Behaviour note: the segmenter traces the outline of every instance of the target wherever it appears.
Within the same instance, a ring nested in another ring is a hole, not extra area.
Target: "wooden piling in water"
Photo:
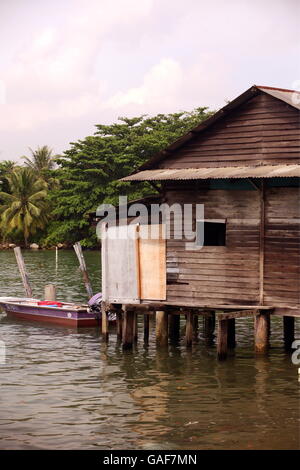
[[[117,311],[116,314],[116,319],[117,333],[117,337],[118,339],[122,339],[123,320],[122,312],[121,311]]]
[[[18,266],[21,276],[26,294],[27,297],[32,297],[32,290],[29,281],[28,275],[26,269],[24,260],[21,251],[20,247],[15,247],[14,250],[15,255]]]
[[[192,346],[193,336],[193,316],[194,316],[192,312],[188,312],[186,315],[186,340],[185,340],[187,348]]]
[[[164,311],[156,311],[156,341],[159,346],[164,346],[168,344],[168,312]]]
[[[108,319],[107,310],[107,306],[105,302],[102,302],[101,306],[102,322],[102,336],[104,341],[108,341],[109,334],[108,327]]]
[[[217,347],[217,355],[219,360],[222,360],[226,359],[227,355],[228,347],[228,320],[224,319],[226,320],[218,320],[218,326]]]
[[[294,327],[295,318],[291,316],[284,316],[283,319],[283,323],[284,341],[284,345],[286,350],[290,350],[293,342],[295,338],[294,333],[295,328]]]
[[[133,329],[133,338],[134,342],[137,342],[138,338],[138,313],[136,312],[134,312],[134,316]]]
[[[84,283],[88,296],[89,300],[93,295],[93,292],[88,273],[82,249],[80,242],[76,242],[73,246],[79,262],[80,269],[82,273]]]
[[[47,301],[56,301],[56,286],[52,284],[49,284],[45,286],[44,293],[44,299]]]
[[[269,319],[270,313],[267,311],[260,311],[258,315],[255,316],[254,334],[255,338],[255,351],[258,353],[264,353],[268,350],[269,346],[269,341],[270,321],[270,317]]]
[[[212,344],[214,340],[215,322],[215,314],[214,312],[210,312],[210,314],[204,316],[203,319],[203,334],[207,345]]]
[[[134,337],[134,312],[129,310],[125,310],[124,314],[123,327],[123,333],[122,337],[123,349],[130,349],[133,347]]]

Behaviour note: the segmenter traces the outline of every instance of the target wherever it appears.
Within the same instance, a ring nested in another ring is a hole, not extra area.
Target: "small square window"
[[[206,220],[204,221],[196,221],[196,246],[226,246],[226,220]]]

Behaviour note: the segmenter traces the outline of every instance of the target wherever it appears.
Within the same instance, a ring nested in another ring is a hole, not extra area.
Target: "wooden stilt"
[[[168,313],[164,311],[156,311],[156,340],[158,345],[163,346],[167,345],[168,343]]]
[[[134,312],[134,316],[133,331],[133,336],[134,342],[137,342],[138,338],[138,313],[136,312]]]
[[[260,311],[260,312],[255,318],[255,351],[258,353],[263,353],[267,351],[269,346],[269,319],[270,313],[267,311]]]
[[[178,341],[178,340],[180,337],[180,314],[169,313],[169,337],[171,341]]]
[[[218,320],[218,332],[217,351],[218,359],[221,360],[226,359],[227,355],[228,345],[228,320]]]
[[[24,261],[21,251],[20,247],[15,247],[14,250],[15,255],[18,266],[21,276],[26,294],[27,297],[32,297],[32,289],[30,285],[29,280]]]
[[[149,326],[150,320],[149,315],[148,313],[144,313],[144,342],[147,343],[149,342]]]
[[[233,317],[232,319],[228,319],[228,348],[233,348],[236,346],[235,329],[235,320]]]
[[[124,312],[123,329],[122,341],[123,343],[123,349],[131,349],[133,345],[134,337],[134,312],[125,310],[127,311]]]
[[[102,302],[101,308],[102,318],[102,336],[104,341],[108,341],[108,335],[109,337],[108,328],[108,320],[106,304],[105,302]]]
[[[192,312],[188,312],[186,315],[186,345],[187,347],[191,347],[192,346],[193,336],[193,316],[194,316]]]
[[[55,285],[51,284],[49,284],[45,286],[44,295],[45,300],[50,301],[55,301],[56,299],[56,289]]]
[[[117,338],[120,339],[122,338],[122,333],[123,321],[122,312],[120,311],[116,313],[116,317],[117,331]]]
[[[290,350],[293,342],[295,338],[294,335],[294,321],[295,321],[294,317],[290,316],[284,316],[283,319],[284,340],[284,345],[286,350]]]
[[[82,273],[84,283],[88,296],[89,300],[93,295],[93,292],[86,265],[80,242],[76,242],[73,246],[79,262],[80,269]]]

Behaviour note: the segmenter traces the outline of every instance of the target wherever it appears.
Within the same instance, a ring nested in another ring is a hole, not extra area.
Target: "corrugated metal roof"
[[[300,164],[294,164],[288,165],[283,164],[279,165],[269,165],[234,167],[202,168],[169,169],[144,170],[129,176],[122,179],[122,181],[152,181],[175,180],[186,180],[209,179],[240,178],[260,178],[283,177],[300,177]]]

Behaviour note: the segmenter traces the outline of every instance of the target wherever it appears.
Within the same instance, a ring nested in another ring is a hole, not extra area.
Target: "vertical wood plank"
[[[122,342],[123,340],[123,349],[130,349],[133,347],[134,335],[134,312],[132,311],[125,310],[124,314],[123,329]]]
[[[156,341],[158,345],[163,346],[167,345],[168,343],[168,313],[164,311],[156,311]]]
[[[102,321],[102,336],[104,341],[108,341],[108,335],[109,337],[108,328],[108,321],[107,310],[107,306],[106,302],[102,301],[101,305]]]
[[[269,315],[270,315],[268,311],[260,311],[260,313],[256,316],[254,321],[255,323],[254,331],[255,333],[255,351],[258,353],[263,353],[267,351],[269,346]]]
[[[25,263],[22,255],[20,247],[15,247],[14,250],[15,255],[18,266],[21,276],[26,294],[27,297],[32,297],[32,290],[29,281],[28,275],[26,269]]]
[[[120,311],[119,310],[116,314],[117,338],[120,339],[122,338],[122,333],[123,321],[122,312]]]
[[[264,304],[264,271],[265,249],[265,184],[263,179],[261,183],[260,194],[260,246],[259,251],[260,249],[259,260],[259,304],[262,305]]]
[[[83,280],[88,296],[89,300],[93,295],[93,292],[86,265],[80,242],[76,242],[73,246],[73,247],[78,259],[81,272],[82,272]]]
[[[138,338],[138,314],[135,310],[134,314],[133,331],[133,336],[134,342],[137,342]]]
[[[187,347],[191,347],[192,346],[193,336],[193,314],[192,312],[188,312],[186,315],[186,345]]]
[[[51,301],[55,301],[56,299],[56,286],[52,284],[49,284],[45,286],[44,295],[45,300]]]
[[[217,350],[217,355],[219,360],[222,360],[226,359],[227,355],[228,347],[228,320],[218,320],[218,329]]]

